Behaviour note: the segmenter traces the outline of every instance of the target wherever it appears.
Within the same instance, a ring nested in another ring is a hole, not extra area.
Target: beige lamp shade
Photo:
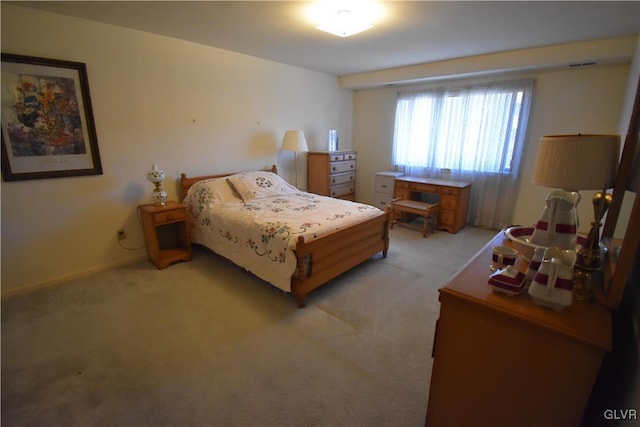
[[[613,187],[620,151],[620,135],[589,135],[578,134],[576,135],[557,135],[545,136],[541,139],[532,181],[536,184],[572,191],[585,190],[600,190]]]
[[[287,151],[302,152],[307,152],[308,149],[305,137],[303,131],[297,130],[287,130],[284,135],[282,149]]]

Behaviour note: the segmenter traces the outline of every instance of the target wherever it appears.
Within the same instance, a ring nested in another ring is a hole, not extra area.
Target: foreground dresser
[[[308,152],[308,172],[307,183],[309,192],[321,195],[355,201],[356,169],[356,151],[322,151],[320,152]]]
[[[440,317],[437,323],[433,354],[434,358],[426,418],[426,426],[559,426],[566,427],[579,425],[602,360],[612,345],[611,312],[597,303],[576,302],[561,313],[535,305],[526,293],[513,297],[493,293],[487,284],[492,247],[496,245],[510,245],[501,232],[441,289],[439,297],[441,304]],[[517,265],[523,272],[527,265],[520,257]]]

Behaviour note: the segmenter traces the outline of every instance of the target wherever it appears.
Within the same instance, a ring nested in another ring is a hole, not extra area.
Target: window
[[[472,186],[467,222],[474,225],[499,228],[510,224],[515,204],[517,189],[517,180],[525,138],[533,87],[532,79],[453,88],[445,88],[406,93],[399,93],[397,102],[392,159],[393,165],[411,175],[438,178],[442,169],[450,170],[452,179],[471,182]]]
[[[527,114],[532,81],[451,89],[440,89],[415,93],[400,93],[397,104],[394,149],[394,165],[415,166],[438,170],[445,168],[453,170],[508,174],[517,173],[522,145],[517,143],[524,138],[527,118],[522,115]]]

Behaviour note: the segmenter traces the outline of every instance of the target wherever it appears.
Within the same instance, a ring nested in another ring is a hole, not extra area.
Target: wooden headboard
[[[181,173],[180,184],[183,198],[186,196],[189,189],[192,185],[200,181],[208,179],[216,178],[220,178],[232,175],[239,172],[232,172],[228,173],[213,175],[202,176],[192,177],[187,177],[186,173]],[[265,170],[277,174],[277,167],[274,163],[271,168]]]

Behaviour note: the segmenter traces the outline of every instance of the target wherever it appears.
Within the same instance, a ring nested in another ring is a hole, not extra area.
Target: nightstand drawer
[[[186,213],[185,209],[180,209],[178,210],[171,210],[167,212],[158,212],[153,214],[153,222],[156,224],[162,224],[186,220]]]

